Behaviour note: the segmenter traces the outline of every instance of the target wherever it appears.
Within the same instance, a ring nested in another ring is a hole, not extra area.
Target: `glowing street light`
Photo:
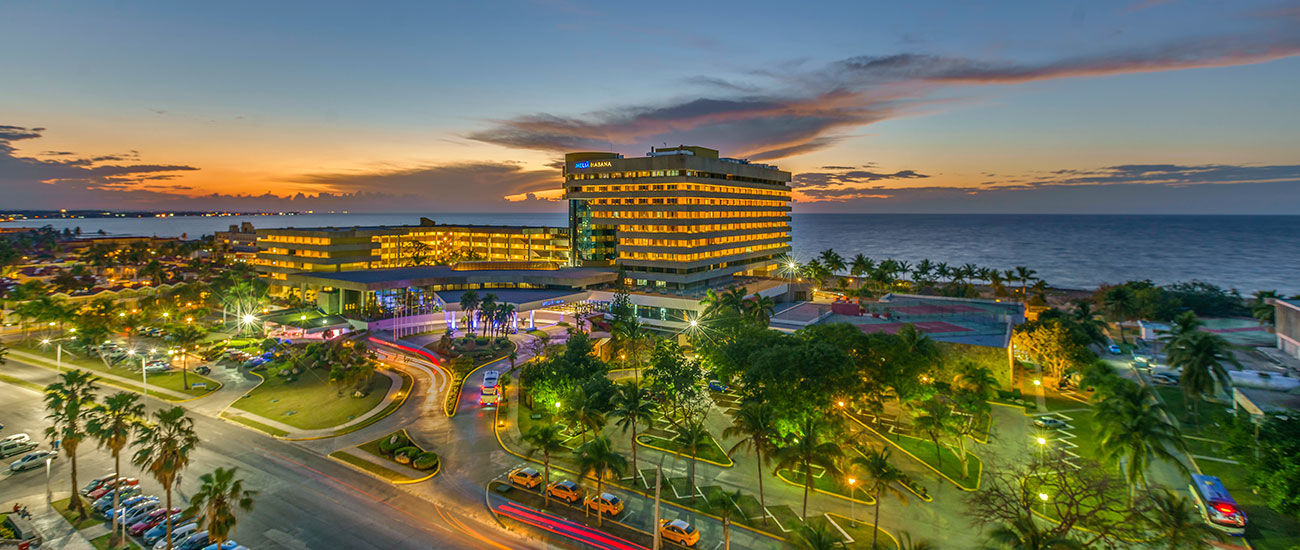
[[[1036,386],[1041,386],[1041,380],[1037,379],[1035,379],[1034,381],[1033,379],[1033,384]]]
[[[854,497],[855,485],[857,480],[851,476],[847,481],[850,487],[851,516],[851,521],[853,526],[856,527],[856,521],[855,506],[856,500]]]
[[[843,408],[845,407],[845,402],[841,400],[837,402],[838,407]]]
[[[561,402],[558,401],[554,404],[557,411],[557,413],[560,409],[562,405],[561,406]]]
[[[1046,439],[1042,437],[1038,437],[1036,442],[1040,445],[1045,445],[1047,441],[1046,440]]]
[[[243,322],[247,324],[251,324],[251,323],[255,322],[256,318],[254,315],[250,314],[245,314],[243,317]]]

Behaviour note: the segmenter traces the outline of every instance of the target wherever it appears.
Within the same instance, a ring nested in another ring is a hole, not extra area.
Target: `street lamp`
[[[1044,460],[1045,454],[1045,448],[1047,441],[1044,437],[1037,437],[1036,440],[1039,446],[1040,461]]]
[[[1049,498],[1047,494],[1040,492],[1038,496],[1043,503],[1042,508],[1044,516],[1046,514],[1046,504]]]
[[[691,321],[690,319],[689,325],[694,328],[698,326],[698,321],[694,319],[692,319]]]
[[[856,523],[855,506],[856,501],[855,496],[855,485],[857,480],[851,477],[847,480],[850,487],[851,516],[851,522],[853,527],[857,527]]]
[[[46,471],[47,502],[52,502],[51,475],[51,467],[52,457],[47,457],[45,461]]]
[[[1034,381],[1033,379],[1033,384],[1036,386],[1041,386],[1041,380],[1037,379],[1035,379]]]

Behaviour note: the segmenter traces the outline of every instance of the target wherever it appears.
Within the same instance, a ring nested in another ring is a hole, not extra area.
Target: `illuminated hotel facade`
[[[628,284],[651,291],[690,292],[729,282],[735,276],[770,276],[777,266],[777,258],[790,252],[790,174],[773,166],[720,157],[717,150],[700,147],[653,148],[647,157],[627,158],[615,153],[599,152],[570,153],[565,156],[564,184],[569,206],[570,237],[574,265],[585,267],[617,266],[623,269]]]

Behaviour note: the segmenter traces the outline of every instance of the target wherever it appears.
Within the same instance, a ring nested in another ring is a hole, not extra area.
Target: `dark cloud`
[[[469,162],[457,164],[386,168],[370,171],[347,172],[303,175],[289,181],[296,183],[305,183],[320,187],[320,193],[366,194],[375,193],[399,197],[405,202],[413,201],[425,207],[442,207],[450,210],[467,209],[474,211],[484,211],[500,205],[505,200],[517,201],[533,195],[559,192],[562,186],[559,172],[554,170],[526,170],[520,163],[506,162]]]
[[[1010,84],[1041,80],[1251,64],[1300,55],[1300,27],[1289,21],[1244,35],[1204,37],[1127,50],[1049,60],[1035,63],[909,53],[881,56],[856,56],[810,70],[800,61],[783,64],[781,70],[752,71],[748,75],[766,82],[762,85],[742,84],[714,76],[695,77],[689,81],[706,86],[711,93],[704,97],[689,97],[648,105],[626,105],[576,116],[539,113],[492,121],[490,127],[467,135],[469,139],[515,148],[551,151],[606,149],[622,151],[649,143],[701,143],[717,147],[730,155],[764,160],[781,158],[822,149],[835,143],[847,130],[910,113],[936,100],[938,90],[960,86]]]
[[[843,189],[855,190],[865,188],[862,184],[888,180],[900,180],[919,179],[931,177],[912,170],[902,170],[892,173],[877,172],[841,167],[822,167],[826,169],[834,169],[834,171],[800,173],[795,175],[792,182],[792,188],[797,189],[806,194],[813,192],[814,190]]]

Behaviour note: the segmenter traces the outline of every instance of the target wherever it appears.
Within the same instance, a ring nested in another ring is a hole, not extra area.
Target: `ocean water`
[[[858,252],[877,260],[890,257],[914,263],[924,258],[953,265],[968,263],[1002,269],[1027,266],[1055,287],[1091,288],[1101,283],[1146,278],[1160,284],[1197,279],[1237,289],[1246,294],[1259,289],[1275,289],[1289,294],[1300,293],[1300,216],[1158,216],[1100,215],[793,214],[792,223],[794,254],[801,262],[830,247],[848,259]],[[282,216],[63,219],[16,222],[9,225],[81,227],[84,234],[102,230],[111,235],[200,236],[246,220],[258,227],[299,227],[418,224],[419,214],[311,214]],[[440,223],[474,224],[567,225],[565,213],[442,213],[424,215]]]

